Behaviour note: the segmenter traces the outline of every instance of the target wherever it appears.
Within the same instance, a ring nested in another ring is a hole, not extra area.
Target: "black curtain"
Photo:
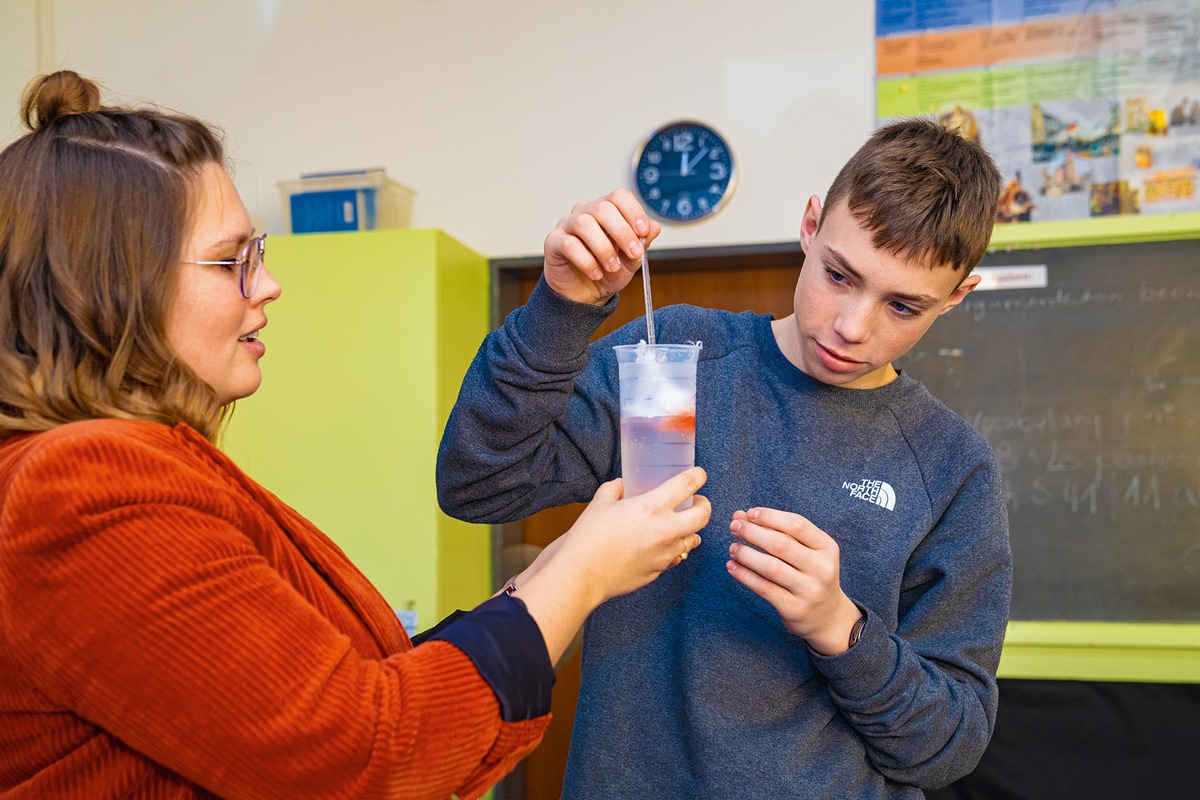
[[[925,792],[928,800],[1108,800],[1200,800],[1200,684],[1163,684],[1071,681],[1001,680],[996,732],[979,765],[970,775],[943,789]]]

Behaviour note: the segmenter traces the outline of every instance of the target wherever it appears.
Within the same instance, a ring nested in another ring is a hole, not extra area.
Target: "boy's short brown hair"
[[[825,198],[826,211],[843,201],[852,215],[871,232],[874,247],[921,262],[932,268],[946,265],[969,272],[983,256],[991,237],[1002,183],[996,164],[982,146],[928,118],[907,118],[879,128],[838,173]]]

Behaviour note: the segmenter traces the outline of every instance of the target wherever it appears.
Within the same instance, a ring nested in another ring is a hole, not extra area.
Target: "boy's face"
[[[961,273],[946,266],[933,269],[874,247],[868,232],[842,203],[823,211],[816,195],[807,204],[801,226],[801,245],[806,257],[796,285],[793,316],[773,323],[774,334],[785,356],[806,374],[827,384],[848,388],[867,389],[885,385],[897,377],[891,363],[910,349],[940,315],[957,305],[979,283],[979,276],[970,276],[960,281]],[[817,227],[823,213],[825,218],[818,234]]]

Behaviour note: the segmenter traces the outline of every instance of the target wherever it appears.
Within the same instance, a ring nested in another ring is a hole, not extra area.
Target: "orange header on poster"
[[[1119,11],[1053,20],[986,27],[976,27],[890,37],[877,39],[877,76],[902,75],[934,71],[985,67],[1007,62],[1025,62],[1043,59],[1061,60],[1065,52],[1075,58],[1138,49],[1143,31],[1135,16]]]

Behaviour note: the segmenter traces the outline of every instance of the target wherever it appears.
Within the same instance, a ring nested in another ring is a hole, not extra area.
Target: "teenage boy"
[[[1011,565],[1004,494],[996,458],[983,437],[892,364],[980,282],[971,272],[989,241],[1002,181],[991,159],[979,146],[928,120],[912,119],[879,129],[839,173],[824,199],[809,198],[799,229],[804,257],[789,318],[676,306],[654,313],[659,342],[703,341],[698,373],[696,461],[706,468],[713,515],[701,548],[648,587],[600,606],[585,627],[581,687],[563,795],[570,798],[916,798],[971,771],[992,735],[997,701],[995,677],[1009,608]],[[543,278],[528,301],[487,337],[469,371],[442,441],[438,467],[439,500],[449,514],[480,522],[504,522],[591,496],[599,484],[619,474],[619,394],[613,345],[637,342],[646,329],[643,319],[587,345],[636,268],[642,245],[660,232],[630,193],[620,190],[574,209],[546,238]]]

